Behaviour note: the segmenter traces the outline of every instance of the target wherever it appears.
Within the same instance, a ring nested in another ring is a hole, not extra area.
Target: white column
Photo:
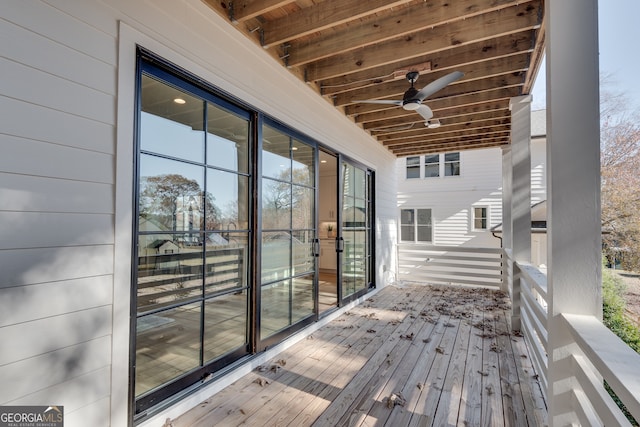
[[[512,223],[511,230],[513,261],[531,262],[531,156],[530,152],[531,128],[531,96],[521,96],[510,99],[511,121],[511,143],[512,147],[511,160],[512,175],[511,217]],[[520,330],[520,271],[515,265],[512,269],[513,278],[511,323],[514,330]]]
[[[512,248],[512,213],[511,215],[512,204],[511,200],[512,196],[512,170],[511,163],[512,149],[510,145],[502,147],[502,176],[503,180],[502,185],[502,244],[503,252],[507,248],[510,252]],[[513,297],[512,292],[512,266],[505,254],[503,253],[503,277],[501,291],[509,293],[510,297]]]
[[[594,315],[601,318],[602,309],[601,288],[600,160],[599,133],[599,88],[597,0],[550,0],[545,2],[546,28],[547,151],[548,225],[548,307],[550,319],[548,325],[548,350],[549,364],[547,393],[550,426],[572,423],[571,410],[566,398],[567,384],[561,368],[562,359],[567,356],[568,336],[563,334],[557,315],[561,313]]]

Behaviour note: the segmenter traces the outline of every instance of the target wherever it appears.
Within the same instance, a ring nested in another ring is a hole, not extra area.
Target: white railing
[[[640,356],[605,326],[596,317],[587,315],[560,314],[558,323],[575,344],[568,356],[560,362],[557,372],[564,374],[556,382],[569,378],[571,386],[562,396],[555,396],[563,401],[571,402],[570,410],[574,413],[581,425],[602,426],[632,426],[604,388],[605,381],[636,420],[640,420]]]
[[[483,286],[500,288],[502,284],[502,248],[489,248],[403,244],[398,244],[398,258],[399,262],[398,275],[398,280],[444,284],[459,284]]]
[[[529,347],[533,365],[538,375],[545,398],[548,382],[547,374],[548,368],[548,331],[547,286],[546,274],[539,269],[529,264],[513,262],[513,276],[520,279],[520,308],[521,330]]]
[[[550,320],[547,303],[548,299],[546,272],[530,264],[511,260],[511,253],[507,250],[505,254],[506,265],[512,270],[505,273],[510,291],[515,288],[513,280],[519,279],[519,296],[513,299],[520,307],[514,307],[514,313],[520,313],[521,331],[525,338],[545,399],[552,399],[553,412],[550,416],[549,425],[617,426],[632,426],[604,387],[605,381],[636,420],[640,420],[640,355],[627,345],[593,315],[560,314],[553,320],[554,334],[562,338],[555,340],[562,343],[562,350],[556,349],[556,354],[565,355],[560,360],[556,360],[551,378],[548,361]],[[548,396],[550,381],[554,384],[554,396]]]

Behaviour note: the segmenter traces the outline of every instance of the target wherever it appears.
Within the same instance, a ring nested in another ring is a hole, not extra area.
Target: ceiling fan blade
[[[403,106],[403,101],[399,100],[355,100],[354,103],[359,103],[380,104]]]
[[[461,78],[465,74],[458,71],[454,71],[428,84],[421,90],[417,93],[416,98],[422,101],[433,94],[442,89],[453,82]]]
[[[418,109],[414,110],[419,114],[427,121],[433,117],[433,113],[431,109],[427,105],[423,104],[421,104]]]

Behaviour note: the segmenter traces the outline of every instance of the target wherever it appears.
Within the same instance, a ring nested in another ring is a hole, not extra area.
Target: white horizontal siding
[[[66,212],[73,213],[111,213],[113,209],[114,198],[113,193],[113,186],[109,184],[75,181],[64,179],[55,179],[16,174],[4,173],[0,172],[0,211]]]
[[[0,159],[0,171],[7,173],[17,173],[35,176],[52,177],[73,180],[112,184],[114,180],[113,169],[113,155],[98,152],[28,139],[0,134],[0,151],[3,155]]]
[[[109,305],[21,323],[6,327],[0,328],[0,341],[6,343],[20,343],[20,345],[5,345],[0,355],[0,366],[7,365],[31,358],[35,355],[42,355],[51,353],[63,348],[109,335],[111,328],[111,309]],[[64,294],[49,302],[52,304],[63,299]],[[5,392],[12,393],[11,387]],[[4,401],[12,399],[4,397]]]
[[[0,130],[2,134],[43,142],[48,142],[62,146],[74,147],[113,155],[115,151],[115,134],[113,125],[91,120],[68,113],[32,104],[28,102],[0,96],[0,103],[5,111],[9,111],[13,114],[0,114]],[[55,171],[59,174],[63,172],[65,168],[58,167]],[[54,158],[48,158],[49,162]]]
[[[12,363],[0,366],[0,376],[3,380],[3,386],[0,390],[0,401],[3,405],[9,402],[15,402],[22,398],[25,403],[30,401],[34,404],[61,403],[66,406],[67,402],[59,402],[60,398],[50,392],[45,392],[43,396],[47,400],[36,402],[30,400],[27,396],[89,373],[107,367],[110,363],[110,337],[109,335],[66,347],[47,353],[35,356]],[[91,387],[102,387],[98,385],[85,384],[89,386],[86,392],[90,392]],[[46,331],[41,331],[42,336],[46,335]],[[67,332],[74,334],[73,330]]]
[[[49,39],[54,43],[61,44],[86,55],[112,65],[117,63],[117,49],[115,41],[115,33],[110,34],[97,28],[93,25],[74,18],[73,13],[66,13],[40,1],[10,1],[3,2],[2,13],[2,18],[34,33]],[[55,3],[66,3],[71,10],[86,2],[78,1]],[[118,27],[113,17],[108,17],[114,29]]]
[[[65,426],[107,426],[109,409],[105,407],[104,402],[109,402],[111,368],[106,366],[101,368],[90,370],[81,375],[72,377],[68,380],[5,403],[9,405],[31,405],[54,401],[64,403],[65,417]]]
[[[113,273],[113,247],[109,245],[102,245],[98,246],[57,247],[49,248],[3,250],[0,257],[0,270],[2,274],[0,281],[0,288],[19,286],[105,275]],[[20,309],[27,310],[33,309],[28,306]]]
[[[7,97],[18,99],[34,104],[61,111],[109,124],[115,121],[115,102],[112,94],[108,94],[50,74],[46,71],[40,70],[5,59],[0,57],[0,72],[3,77],[0,81],[0,92]],[[82,62],[75,65],[82,66]]]
[[[89,57],[84,53],[69,47],[22,27],[4,20],[0,20],[0,34],[8,34],[20,40],[20,43],[0,43],[0,56],[11,59],[16,62],[34,69],[44,70],[53,75],[108,94],[114,94],[116,86],[116,73],[113,65],[96,58]],[[33,52],[39,52],[39,55],[33,55]],[[83,64],[81,69],[77,64]],[[59,60],[65,58],[64,62]]]
[[[0,289],[0,300],[8,307],[29,307],[29,310],[0,310],[0,328],[7,326],[60,315],[67,313],[78,312],[90,308],[108,305],[112,303],[112,277],[107,275],[43,283],[33,285],[4,288]]]
[[[111,215],[107,214],[50,213],[34,212],[16,212],[0,211],[0,222],[7,225],[0,229],[0,250],[76,246],[113,244],[113,220]]]

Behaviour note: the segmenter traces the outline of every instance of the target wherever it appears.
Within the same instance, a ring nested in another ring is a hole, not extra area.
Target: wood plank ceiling
[[[499,146],[510,143],[509,98],[530,93],[544,51],[544,0],[202,0],[232,23],[239,31],[268,50],[273,57],[359,125],[397,156],[405,156]],[[427,98],[424,103],[430,107],[440,124],[437,128],[427,127],[424,119],[414,111],[408,111],[398,106],[360,103],[354,101],[374,99],[400,100],[410,85],[405,76],[408,71],[417,71],[421,74],[415,86],[419,90],[430,82],[454,71],[464,72],[463,77]]]

